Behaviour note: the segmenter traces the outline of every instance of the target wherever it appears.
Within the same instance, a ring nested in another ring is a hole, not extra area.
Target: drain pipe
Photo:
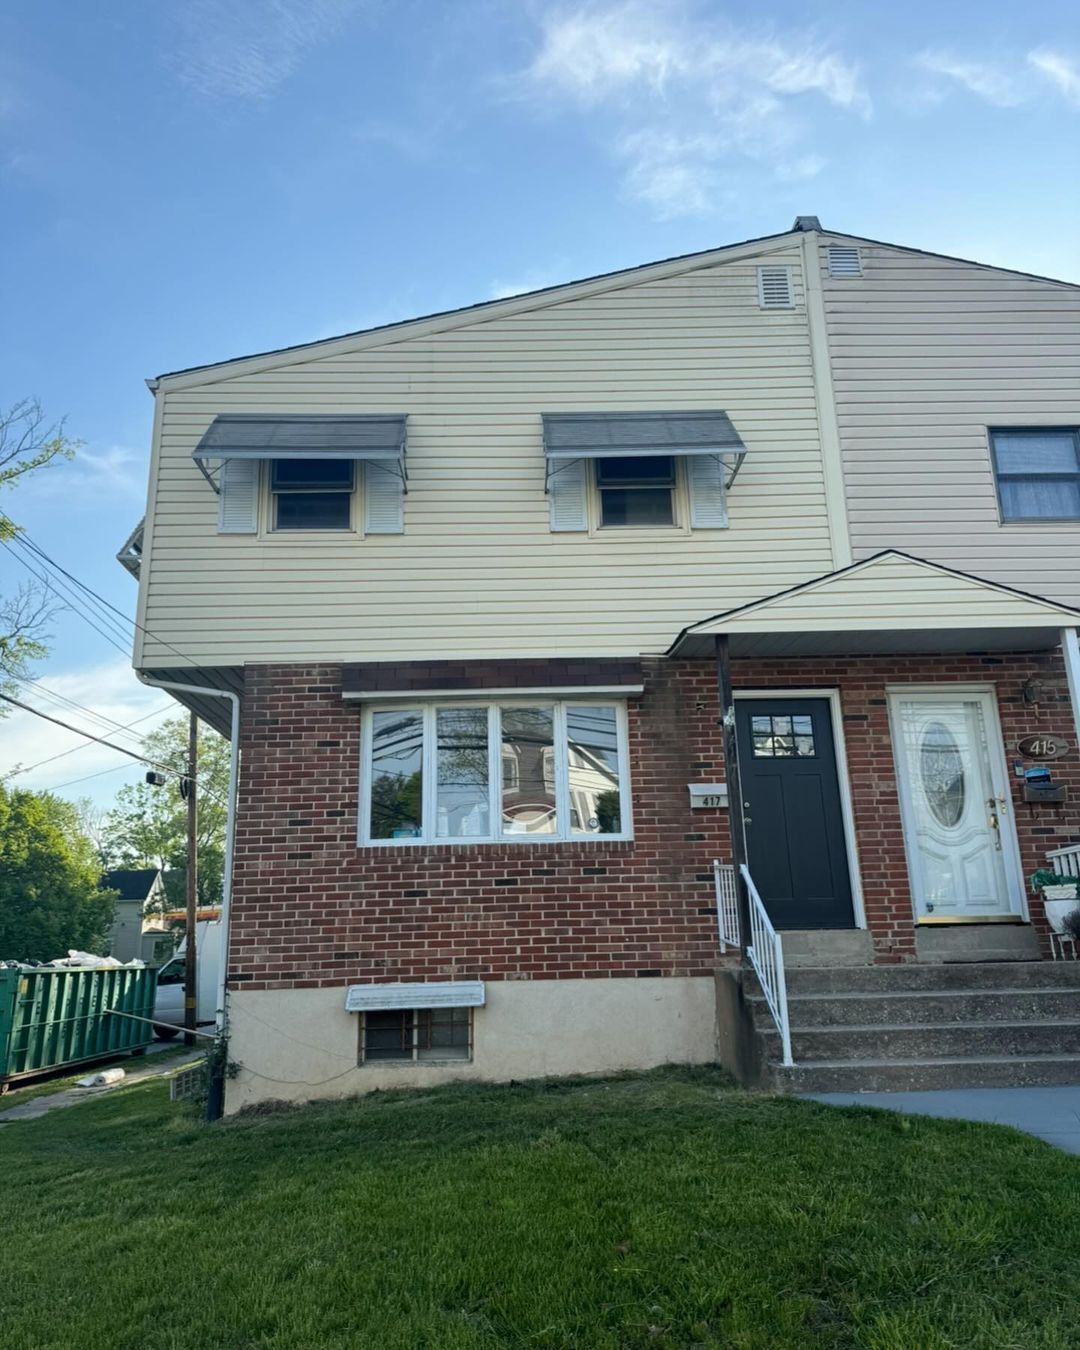
[[[222,947],[219,963],[216,1015],[217,1032],[220,1037],[226,1033],[226,982],[229,948],[234,842],[238,780],[240,696],[234,692],[178,682],[155,680],[136,670],[137,678],[145,685],[166,690],[174,690],[227,699],[232,703],[231,722],[230,756],[222,903],[221,909]]]

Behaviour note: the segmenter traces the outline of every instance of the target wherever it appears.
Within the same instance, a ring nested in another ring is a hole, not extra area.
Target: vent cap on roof
[[[828,274],[832,277],[845,278],[858,277],[862,276],[861,258],[859,248],[851,245],[830,244],[827,249]]]
[[[758,281],[759,305],[763,308],[791,308],[794,304],[791,268],[784,266],[761,266],[757,268]]]
[[[819,218],[815,215],[801,215],[796,217],[793,227],[793,232],[800,232],[821,231],[822,227]]]

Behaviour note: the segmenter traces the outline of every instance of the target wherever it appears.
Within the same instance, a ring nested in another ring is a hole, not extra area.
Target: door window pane
[[[568,771],[571,826],[573,834],[616,834],[621,832],[621,809],[619,783],[618,732],[615,707],[585,705],[567,708]]]
[[[486,706],[476,708],[438,709],[436,716],[437,762],[437,833],[440,838],[481,838],[490,835],[489,755],[488,744],[488,714]]]
[[[502,786],[502,828],[504,834],[552,834],[557,830],[555,790],[550,771],[554,753],[554,708],[549,707],[503,708],[501,716],[501,759],[504,764],[511,756],[517,765],[517,783],[504,778]]]
[[[371,790],[370,837],[374,839],[403,839],[420,837],[422,824],[422,777],[423,719],[419,713],[393,712],[376,712],[372,719]]]

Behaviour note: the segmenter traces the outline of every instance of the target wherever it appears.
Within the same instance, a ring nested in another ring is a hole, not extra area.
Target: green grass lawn
[[[1080,1342],[1077,1254],[1080,1250],[1080,1161],[1005,1128],[909,1118],[740,1093],[713,1071],[665,1071],[622,1079],[403,1092],[203,1125],[187,1107],[170,1106],[165,1083],[138,1085],[35,1122],[0,1126],[4,1237],[0,1245],[0,1345],[24,1348],[267,1347],[769,1347],[1076,1347]]]

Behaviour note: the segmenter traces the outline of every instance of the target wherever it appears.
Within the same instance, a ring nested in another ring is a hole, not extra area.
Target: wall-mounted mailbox
[[[1025,769],[1024,774],[1024,787],[1023,794],[1025,802],[1039,804],[1061,804],[1067,801],[1068,795],[1066,785],[1052,781],[1049,767],[1042,764]]]
[[[726,783],[703,784],[697,783],[688,784],[691,809],[723,808],[728,806],[728,789]]]

